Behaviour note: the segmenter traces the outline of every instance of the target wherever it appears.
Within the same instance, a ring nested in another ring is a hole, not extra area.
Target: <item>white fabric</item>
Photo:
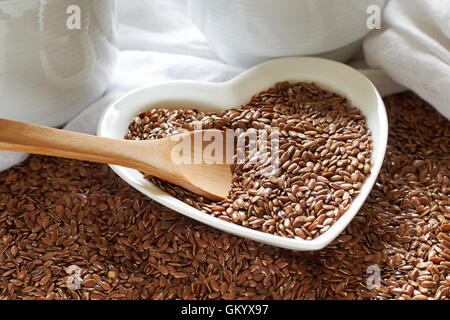
[[[120,51],[113,80],[106,94],[67,124],[66,129],[94,134],[99,116],[107,105],[126,92],[138,87],[176,79],[187,79],[207,81],[224,81],[232,78],[244,70],[226,64],[220,61],[212,50],[203,36],[191,23],[186,13],[186,0],[118,0],[119,28],[118,40]],[[448,54],[450,30],[449,0],[394,0],[388,5],[385,15],[387,21],[383,23],[383,30],[372,33],[365,44],[365,50],[371,69],[365,63],[362,55],[350,63],[373,81],[382,95],[390,94],[404,90],[403,84],[420,94],[449,117],[449,107],[444,104],[449,101],[450,62]],[[23,160],[26,155],[0,151],[0,172]],[[405,2],[422,2],[420,9],[410,9]],[[436,78],[443,80],[442,86],[435,82]],[[394,41],[395,48],[386,48]],[[407,68],[398,67],[413,64]],[[419,17],[417,12],[423,12]],[[388,74],[398,82],[393,81]]]
[[[450,120],[450,0],[392,0],[387,4],[384,14],[383,28],[370,34],[365,40],[364,47],[367,63],[374,68],[381,68],[394,80],[411,89],[432,105],[442,114]]]

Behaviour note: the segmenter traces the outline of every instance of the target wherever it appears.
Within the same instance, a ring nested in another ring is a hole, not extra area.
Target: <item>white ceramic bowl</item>
[[[368,18],[367,9],[370,5],[376,5],[382,8],[386,0],[244,0],[188,0],[188,11],[193,22],[205,36],[219,57],[230,64],[246,67],[277,57],[292,56],[320,56],[341,61],[347,60],[361,48],[361,40],[369,31],[366,22]]]
[[[20,121],[50,126],[60,126],[76,115],[104,93],[112,76],[117,53],[115,42],[116,29],[115,18],[115,0],[97,0],[93,1],[73,0],[0,0],[0,117]]]
[[[189,217],[226,232],[275,246],[296,250],[317,250],[323,248],[338,236],[350,222],[356,214],[368,195],[378,175],[385,153],[388,129],[385,107],[381,98],[373,84],[362,74],[346,65],[334,61],[317,58],[295,57],[270,61],[254,67],[231,80],[223,83],[209,83],[190,81],[174,81],[135,90],[127,94],[110,105],[104,112],[99,121],[97,135],[122,139],[127,132],[128,125],[137,114],[155,107],[176,108],[190,108],[196,106],[199,110],[210,111],[218,111],[240,106],[248,101],[250,97],[280,81],[301,81],[314,82],[323,87],[346,96],[367,118],[367,123],[373,134],[374,148],[371,158],[373,162],[372,171],[362,186],[360,194],[355,198],[347,212],[326,232],[313,240],[290,239],[254,230],[221,220],[196,209],[164,192],[144,178],[142,174],[135,170],[118,166],[111,166],[116,173],[136,189],[160,203]]]

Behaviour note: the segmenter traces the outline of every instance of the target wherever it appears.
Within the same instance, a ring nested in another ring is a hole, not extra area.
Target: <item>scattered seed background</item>
[[[385,98],[390,124],[388,148],[379,178],[364,206],[342,235],[328,247],[320,251],[296,253],[264,245],[220,232],[163,207],[128,186],[105,165],[39,156],[32,156],[22,164],[0,174],[0,299],[187,299],[228,299],[232,298],[261,299],[448,299],[450,295],[450,204],[449,200],[450,156],[450,123],[414,94],[408,92]],[[82,287],[77,290],[68,289],[66,267],[77,264],[81,269]],[[367,288],[367,268],[376,263],[381,271],[381,286],[376,289]]]

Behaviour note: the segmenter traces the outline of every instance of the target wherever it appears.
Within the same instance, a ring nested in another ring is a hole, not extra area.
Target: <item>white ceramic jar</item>
[[[272,58],[287,56],[318,56],[340,61],[348,60],[361,46],[361,40],[370,31],[367,26],[367,19],[371,16],[367,12],[368,7],[374,5],[382,10],[385,0],[213,0],[188,0],[188,10],[193,22],[202,32],[220,58],[233,65],[247,67]]]
[[[116,33],[116,0],[0,0],[0,117],[50,126],[61,126],[104,93],[111,78],[117,54],[115,43]]]

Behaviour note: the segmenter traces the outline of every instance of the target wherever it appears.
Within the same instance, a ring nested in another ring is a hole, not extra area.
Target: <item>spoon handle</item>
[[[138,169],[142,169],[142,165],[135,159],[137,146],[133,141],[108,138],[41,126],[8,120],[0,118],[0,149],[6,150],[74,159],[119,165]]]

